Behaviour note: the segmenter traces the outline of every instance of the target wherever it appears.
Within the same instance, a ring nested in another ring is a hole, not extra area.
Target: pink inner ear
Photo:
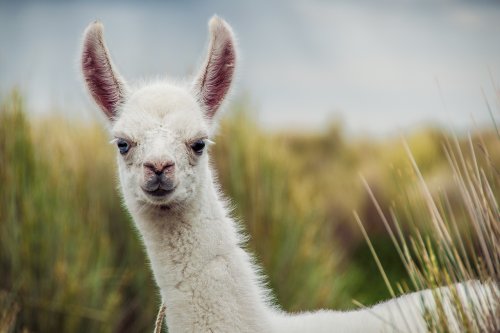
[[[212,118],[222,102],[230,87],[234,71],[235,59],[236,57],[233,42],[229,37],[223,41],[222,45],[216,45],[220,42],[214,39],[212,42],[212,48],[209,52],[209,58],[205,70],[200,83],[201,85],[201,93],[202,101],[206,108],[208,117]]]
[[[101,33],[96,28],[92,27],[87,33],[84,43],[82,57],[82,70],[88,88],[96,102],[108,117],[111,119],[116,115],[116,110],[123,99],[123,89],[122,84],[117,76],[114,72],[108,53],[102,39]]]

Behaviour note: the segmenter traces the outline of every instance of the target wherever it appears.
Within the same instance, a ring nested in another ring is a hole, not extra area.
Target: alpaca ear
[[[194,91],[200,103],[204,108],[206,116],[210,119],[212,119],[225,97],[230,87],[233,77],[235,66],[236,57],[235,40],[230,26],[223,20],[216,16],[209,21],[210,41],[207,56],[200,72],[194,82]]]
[[[117,111],[119,107],[124,101],[126,92],[126,84],[115,69],[104,41],[103,34],[103,26],[100,22],[96,21],[89,25],[85,31],[84,36],[82,55],[81,62],[83,76],[87,87],[94,100],[111,121],[117,116]]]

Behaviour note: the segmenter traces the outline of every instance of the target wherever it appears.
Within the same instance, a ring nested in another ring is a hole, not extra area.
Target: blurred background
[[[231,1],[0,1],[0,234],[0,332],[98,331],[113,332],[138,332],[152,329],[159,299],[141,244],[118,195],[114,163],[114,147],[109,145],[103,116],[84,91],[78,64],[82,32],[89,22],[99,18],[104,24],[107,43],[118,69],[130,83],[157,76],[180,79],[195,73],[206,49],[208,18],[217,13],[230,23],[239,39],[240,60],[235,88],[222,118],[222,125],[212,153],[223,190],[235,206],[235,214],[251,236],[248,246],[263,266],[278,303],[287,310],[295,311],[326,307],[341,309],[354,308],[352,298],[367,305],[391,297],[352,213],[359,214],[393,284],[405,282],[408,275],[359,176],[363,175],[385,213],[398,221],[404,234],[413,225],[425,234],[425,221],[432,218],[403,144],[406,140],[435,200],[458,222],[460,232],[466,234],[469,213],[463,206],[450,160],[449,143],[483,171],[496,203],[500,195],[500,144],[498,126],[500,119],[500,1],[422,1],[386,0],[368,1],[312,0],[235,2]]]

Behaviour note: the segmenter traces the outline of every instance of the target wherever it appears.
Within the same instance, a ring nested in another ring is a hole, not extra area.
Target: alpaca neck
[[[159,210],[134,214],[134,219],[143,237],[156,281],[160,289],[162,298],[167,307],[167,322],[170,332],[264,332],[268,329],[267,318],[269,314],[265,291],[259,286],[258,277],[247,254],[240,246],[239,235],[231,218],[227,216],[226,210],[219,199],[212,180],[211,173],[207,172],[206,182],[194,200],[179,209]]]

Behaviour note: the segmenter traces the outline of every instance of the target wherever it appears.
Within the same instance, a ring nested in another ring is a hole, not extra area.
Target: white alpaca
[[[292,315],[284,313],[271,304],[268,291],[263,286],[258,271],[251,258],[241,247],[242,238],[219,193],[209,163],[207,148],[214,133],[215,121],[214,117],[230,87],[237,58],[233,34],[228,24],[215,16],[209,23],[211,36],[207,58],[193,83],[183,84],[161,81],[140,86],[133,89],[129,87],[115,69],[103,40],[102,25],[97,22],[91,24],[85,32],[82,58],[82,69],[86,84],[93,98],[110,120],[111,131],[118,147],[117,159],[121,189],[125,203],[143,239],[155,278],[167,309],[167,325],[170,332],[393,332],[425,332],[425,324],[421,316],[422,302],[432,307],[433,302],[430,291],[411,294],[368,309],[349,312],[322,311]],[[465,300],[465,293],[486,292],[477,282],[458,286],[460,293]]]

